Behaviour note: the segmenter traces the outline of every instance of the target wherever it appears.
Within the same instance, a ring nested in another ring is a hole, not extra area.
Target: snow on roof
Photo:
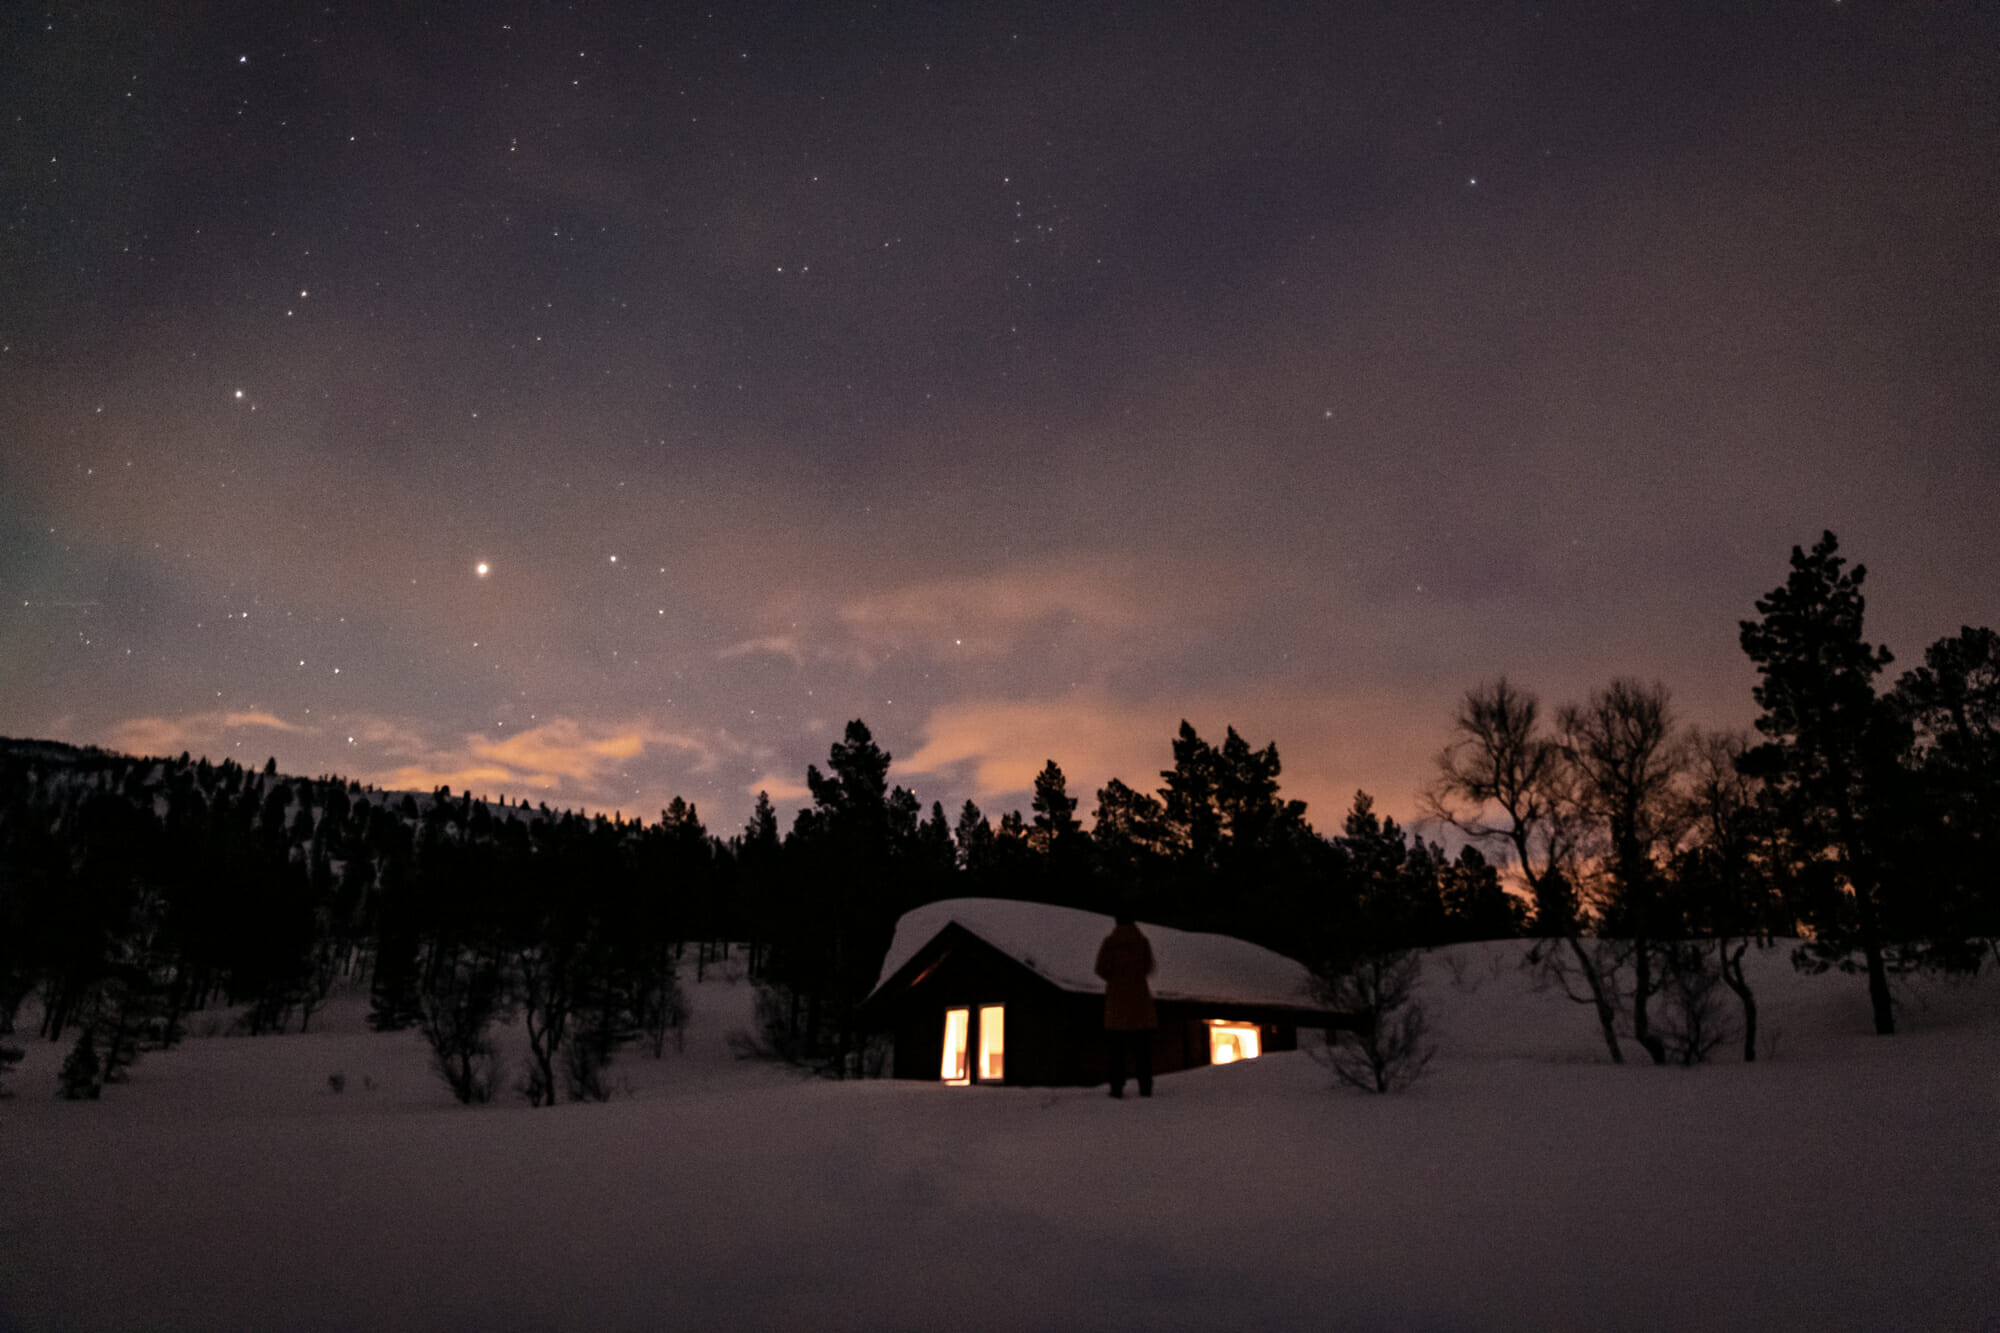
[[[1093,973],[1097,949],[1115,923],[1110,916],[1046,904],[989,898],[961,898],[937,902],[913,910],[901,917],[878,979],[878,988],[953,921],[1066,991],[1100,993],[1104,983]],[[1156,999],[1315,1007],[1308,970],[1293,960],[1237,938],[1139,923],[1153,950],[1157,968],[1151,984]]]

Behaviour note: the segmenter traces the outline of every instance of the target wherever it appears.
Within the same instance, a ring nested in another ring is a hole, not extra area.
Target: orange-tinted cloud
[[[810,799],[810,790],[801,779],[773,773],[768,773],[745,788],[753,796],[759,792],[767,793],[774,802],[790,802]]]
[[[361,774],[362,779],[388,789],[429,790],[441,785],[507,795],[526,790],[602,808],[641,806],[632,789],[631,766],[664,750],[689,758],[688,771],[698,773],[713,770],[723,752],[737,753],[742,747],[725,734],[703,735],[666,729],[646,719],[608,726],[561,717],[507,737],[468,732],[453,740],[433,740],[414,724],[373,717],[356,723],[351,734],[375,752],[407,762]]]
[[[607,734],[590,735],[581,723],[560,718],[547,724],[498,739],[480,734],[468,735],[465,739],[470,754],[510,770],[588,782],[597,776],[611,763],[643,754],[648,737],[641,729],[628,729]]]
[[[944,705],[932,711],[922,731],[923,743],[918,752],[897,765],[900,774],[963,775],[975,799],[1023,795],[1047,760],[1054,758],[1064,769],[1072,795],[1081,795],[1086,811],[1090,803],[1082,782],[1091,781],[1090,791],[1110,776],[1119,775],[1132,785],[1147,787],[1172,722],[1159,710],[1113,703],[1099,696],[1074,696],[1055,701],[979,701]]]
[[[173,717],[152,716],[129,719],[115,724],[110,731],[110,743],[113,748],[137,755],[166,755],[182,750],[198,749],[222,742],[232,732],[248,728],[258,728],[296,734],[311,734],[311,729],[290,723],[266,711],[213,711]]]

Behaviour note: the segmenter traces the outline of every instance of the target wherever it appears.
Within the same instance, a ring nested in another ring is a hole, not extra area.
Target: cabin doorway
[[[1005,1016],[1002,1004],[947,1009],[941,1064],[941,1078],[947,1085],[962,1086],[974,1083],[998,1083],[1004,1081],[1005,1057]],[[971,1039],[974,1031],[973,1014],[977,1012],[977,1036],[976,1059]]]
[[[1217,1065],[1258,1058],[1261,1054],[1262,1041],[1260,1027],[1254,1023],[1219,1020],[1207,1020],[1210,1044],[1210,1063]]]

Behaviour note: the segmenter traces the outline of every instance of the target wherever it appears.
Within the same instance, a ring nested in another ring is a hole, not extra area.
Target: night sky
[[[1870,632],[1909,665],[1933,639],[2000,615],[2000,8],[1965,4],[1191,5],[237,5],[6,5],[0,28],[6,131],[0,220],[0,733],[214,758],[646,815],[682,793],[719,833],[739,827],[759,787],[790,808],[848,718],[865,718],[922,800],[1025,808],[1032,773],[1055,757],[1087,814],[1107,777],[1153,787],[1179,720],[1280,745],[1287,788],[1330,830],[1357,786],[1409,816],[1463,689],[1501,672],[1559,702],[1624,673],[1667,682],[1689,720],[1740,726],[1754,714],[1736,625],[1825,527],[1869,568]]]

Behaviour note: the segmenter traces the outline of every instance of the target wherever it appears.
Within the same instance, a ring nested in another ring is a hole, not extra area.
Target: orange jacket
[[[1153,954],[1146,938],[1134,924],[1120,924],[1102,941],[1095,963],[1095,974],[1106,981],[1104,1024],[1107,1030],[1126,1031],[1154,1029],[1159,1023],[1147,979],[1155,969]]]

